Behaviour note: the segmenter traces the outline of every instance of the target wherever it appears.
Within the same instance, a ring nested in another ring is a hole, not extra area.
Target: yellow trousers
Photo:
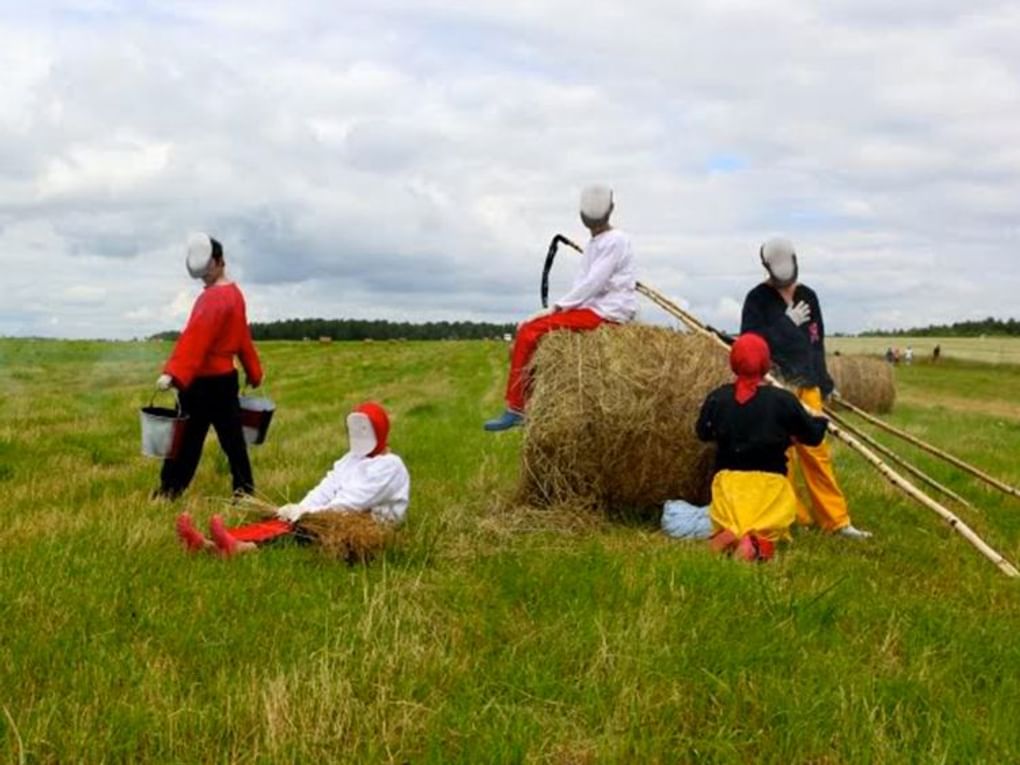
[[[797,509],[797,500],[791,483],[784,476],[773,473],[722,470],[713,479],[710,515],[714,532],[727,529],[739,537],[752,533],[772,541],[789,538],[789,528],[795,520]]]
[[[810,501],[810,511],[800,497],[796,495],[797,521],[802,525],[817,524],[822,530],[833,532],[850,524],[847,503],[835,477],[830,450],[825,441],[816,448],[798,443],[787,452],[789,482],[796,492],[796,469],[799,464]],[[802,388],[795,391],[799,400],[813,410],[820,412],[823,408],[823,398],[819,388]]]

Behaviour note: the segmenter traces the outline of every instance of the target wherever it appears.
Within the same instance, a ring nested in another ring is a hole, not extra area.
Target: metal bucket
[[[276,408],[275,403],[269,398],[241,395],[239,400],[242,428],[245,440],[248,445],[256,446],[264,443]]]
[[[154,393],[149,405],[139,410],[141,430],[141,451],[144,456],[162,459],[175,459],[179,451],[188,419],[187,415],[182,415],[178,398],[175,409],[154,406],[155,395]]]

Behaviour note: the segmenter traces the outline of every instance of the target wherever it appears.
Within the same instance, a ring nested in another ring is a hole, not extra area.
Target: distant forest
[[[516,325],[459,321],[453,322],[446,321],[418,323],[351,319],[290,319],[265,323],[253,323],[251,327],[253,339],[257,341],[274,340],[295,340],[328,338],[339,341],[384,340],[398,339],[415,340],[454,340],[502,338],[504,334],[516,332]],[[175,340],[181,335],[177,330],[155,334],[152,339]]]
[[[958,322],[947,325],[936,325],[923,328],[917,328],[887,331],[869,331],[860,334],[869,337],[892,337],[903,336],[926,337],[969,337],[992,336],[1020,336],[1020,321],[1014,319],[1002,320],[989,317],[985,320]]]

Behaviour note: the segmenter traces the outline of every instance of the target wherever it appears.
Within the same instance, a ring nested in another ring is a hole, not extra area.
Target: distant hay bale
[[[613,511],[657,509],[666,499],[679,498],[706,505],[709,500],[715,447],[700,443],[694,431],[701,404],[709,392],[731,378],[727,357],[711,340],[663,328],[634,324],[620,327],[610,325],[590,333],[553,332],[543,340],[533,360],[533,384],[523,441],[520,499],[537,505],[566,504]]]
[[[894,374],[891,364],[874,357],[840,355],[827,358],[827,366],[841,396],[852,404],[872,414],[886,414],[893,410],[896,396]]]
[[[391,542],[395,532],[392,526],[378,522],[368,512],[333,512],[325,511],[306,514],[301,517],[297,525],[298,534],[309,538],[330,558],[345,561],[350,564],[369,562]]]

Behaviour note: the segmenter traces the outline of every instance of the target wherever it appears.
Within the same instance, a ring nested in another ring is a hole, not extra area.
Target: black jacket
[[[812,417],[792,393],[769,385],[760,387],[755,397],[743,405],[736,403],[734,384],[727,384],[710,393],[702,407],[696,427],[699,440],[717,442],[716,470],[757,471],[787,475],[787,451],[794,439],[809,446],[818,446],[824,439],[828,423],[824,418]]]
[[[811,320],[798,328],[785,314],[788,306],[778,290],[764,282],[750,291],[745,299],[742,316],[741,333],[752,332],[762,335],[769,345],[774,364],[785,381],[799,387],[819,387],[824,397],[828,396],[835,386],[827,370],[825,356],[825,329],[819,302],[814,290],[799,284],[794,291],[794,305],[805,300],[811,309]]]

